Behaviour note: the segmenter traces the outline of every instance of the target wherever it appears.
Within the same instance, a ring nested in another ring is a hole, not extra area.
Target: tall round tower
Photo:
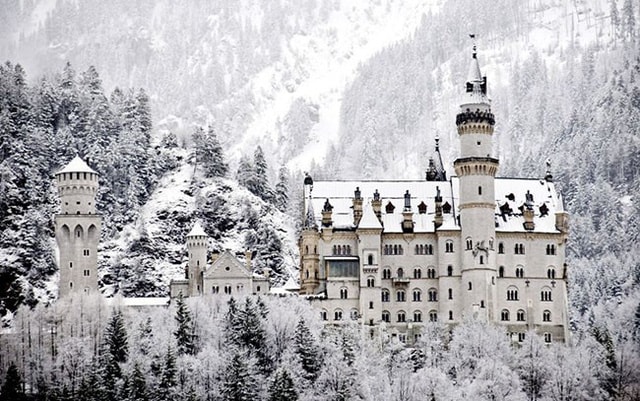
[[[188,272],[187,276],[189,285],[189,296],[193,296],[202,295],[204,289],[203,286],[203,274],[206,268],[207,256],[208,235],[204,231],[199,222],[196,222],[186,238],[189,257],[188,266]]]
[[[456,121],[461,147],[460,157],[454,163],[456,174],[459,178],[461,241],[463,246],[462,265],[462,276],[463,312],[468,315],[474,314],[479,317],[491,320],[495,318],[496,296],[496,288],[495,283],[496,269],[494,245],[495,235],[495,189],[494,182],[499,164],[498,159],[492,157],[492,138],[495,120],[490,107],[490,101],[487,96],[487,79],[481,75],[475,47],[474,46],[466,89]]]
[[[304,195],[303,226],[299,242],[301,262],[300,281],[301,294],[315,294],[318,290],[320,279],[319,258],[318,246],[320,237],[320,233],[317,226],[312,201],[313,179],[307,174],[304,180]],[[331,207],[329,204],[328,215],[330,216]]]
[[[55,174],[58,191],[61,203],[61,212],[55,216],[56,238],[59,249],[59,262],[60,274],[59,295],[60,299],[71,292],[83,292],[87,293],[97,291],[97,248],[100,237],[101,217],[96,214],[95,199],[98,188],[98,173],[89,167],[80,157],[76,156],[68,165]]]

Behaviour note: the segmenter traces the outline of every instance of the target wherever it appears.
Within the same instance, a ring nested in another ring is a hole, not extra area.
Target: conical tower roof
[[[189,233],[188,232],[187,237],[200,236],[207,236],[207,235],[201,226],[199,221],[196,221],[196,222]]]
[[[77,172],[84,172],[97,174],[97,172],[89,167],[88,165],[83,159],[76,155],[65,167],[56,173],[57,174]]]

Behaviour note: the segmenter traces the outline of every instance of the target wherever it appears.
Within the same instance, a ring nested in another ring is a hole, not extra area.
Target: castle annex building
[[[527,331],[534,328],[547,342],[567,340],[568,330],[565,249],[568,232],[568,216],[549,173],[542,179],[496,178],[500,161],[492,155],[492,139],[495,122],[487,95],[487,80],[481,74],[474,47],[469,74],[456,122],[460,143],[460,156],[454,163],[456,176],[447,180],[436,143],[436,158],[430,162],[425,181],[314,181],[308,175],[304,182],[304,225],[299,242],[301,259],[300,272],[301,294],[309,296],[325,321],[338,324],[350,318],[372,328],[385,328],[405,342],[415,342],[424,322],[435,320],[457,325],[466,316],[472,316],[505,325],[513,341],[523,341]]]

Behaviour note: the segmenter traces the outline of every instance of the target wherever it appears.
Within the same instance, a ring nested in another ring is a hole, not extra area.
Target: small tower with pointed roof
[[[316,220],[312,202],[313,180],[307,173],[304,180],[305,211],[303,209],[303,226],[300,239],[301,260],[300,279],[300,288],[302,294],[315,294],[318,289],[320,276],[318,245],[320,234]]]
[[[206,269],[207,257],[208,236],[203,229],[199,222],[196,222],[189,233],[188,233],[186,238],[188,253],[188,262],[187,275],[189,292],[188,296],[195,296],[203,294],[203,273]]]
[[[98,188],[98,173],[91,168],[77,155],[62,169],[55,173],[56,183],[61,204],[60,213],[55,216],[56,238],[59,250],[59,263],[60,273],[59,294],[60,298],[74,292],[81,292],[88,293],[97,291],[97,249],[100,238],[101,218],[96,212],[95,199]]]

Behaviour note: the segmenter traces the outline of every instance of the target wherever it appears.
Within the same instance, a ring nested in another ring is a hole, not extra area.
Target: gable
[[[251,272],[247,270],[244,264],[239,261],[236,257],[227,251],[224,251],[219,257],[204,273],[204,279],[219,279],[240,278],[244,279],[252,276]]]

